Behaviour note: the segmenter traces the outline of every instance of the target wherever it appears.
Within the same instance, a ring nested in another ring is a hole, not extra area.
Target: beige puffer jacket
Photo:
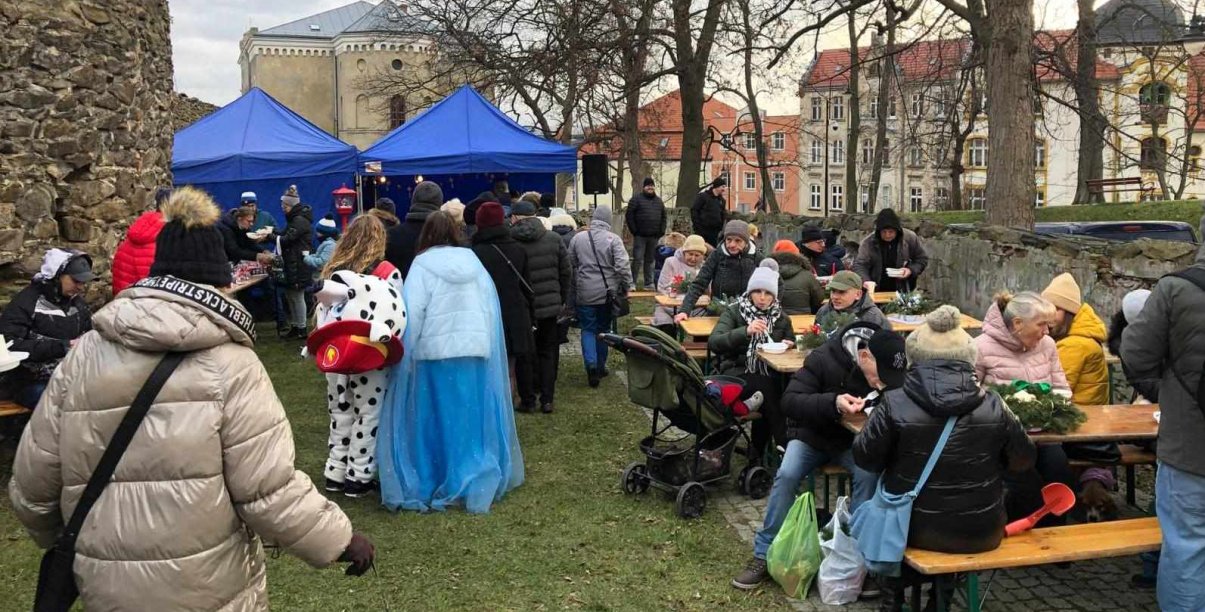
[[[346,549],[352,534],[350,522],[338,506],[324,498],[294,465],[294,447],[290,425],[265,370],[252,350],[254,325],[246,311],[211,287],[160,276],[144,280],[94,315],[95,331],[84,335],[55,373],[20,442],[9,490],[15,513],[41,547],[50,547],[70,516],[107,443],[139,390],[165,351],[191,351],[161,391],[80,532],[74,571],[87,610],[268,610],[264,557],[259,538],[275,543],[317,568],[333,562]]]

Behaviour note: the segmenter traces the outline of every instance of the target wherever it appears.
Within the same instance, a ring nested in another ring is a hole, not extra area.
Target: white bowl
[[[822,285],[826,285],[830,282],[833,277],[831,274],[827,276],[818,276],[817,279]]]
[[[905,273],[904,272],[905,268],[887,268],[886,271],[888,277],[895,278],[903,278]]]
[[[769,343],[765,343],[760,346],[760,349],[769,354],[780,354],[785,353],[788,348],[787,344],[783,342],[773,342]]]

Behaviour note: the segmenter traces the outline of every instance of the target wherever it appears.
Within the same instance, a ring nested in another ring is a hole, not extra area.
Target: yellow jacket
[[[1084,304],[1073,319],[1067,336],[1056,341],[1060,360],[1073,393],[1072,402],[1078,405],[1100,405],[1109,403],[1108,382],[1108,372],[1103,345],[1107,338],[1107,327],[1089,304]]]

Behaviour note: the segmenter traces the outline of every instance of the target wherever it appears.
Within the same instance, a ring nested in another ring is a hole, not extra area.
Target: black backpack
[[[1205,417],[1205,364],[1203,364],[1201,374],[1195,390],[1188,384],[1180,373],[1172,366],[1172,372],[1180,384],[1194,399],[1202,413]],[[1205,292],[1205,269],[1198,267],[1192,267],[1167,275],[1188,281]]]

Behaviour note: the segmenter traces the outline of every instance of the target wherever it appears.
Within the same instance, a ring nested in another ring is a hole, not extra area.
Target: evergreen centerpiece
[[[735,302],[735,298],[730,297],[726,294],[717,297],[713,296],[706,308],[708,315],[713,316],[719,316],[722,312],[726,310],[731,303]]]
[[[813,326],[803,334],[797,334],[795,338],[796,346],[797,350],[804,352],[816,349],[823,345],[828,340],[828,336],[819,324],[813,324]]]
[[[916,290],[909,292],[897,292],[895,299],[884,305],[882,310],[885,314],[915,317],[926,315],[936,309],[940,304],[924,295],[921,291]]]
[[[671,279],[670,290],[672,295],[685,295],[694,279],[694,275],[690,273],[676,275]]]
[[[1032,383],[1015,379],[1010,385],[989,385],[988,389],[998,394],[1012,412],[1017,416],[1023,427],[1031,433],[1041,432],[1045,433],[1062,434],[1075,429],[1086,420],[1086,415],[1067,398],[1062,395],[1054,393],[1049,383]]]
[[[850,312],[837,312],[833,311],[822,318],[818,318],[816,322],[820,327],[826,336],[831,336],[846,326],[857,321],[857,316]]]

